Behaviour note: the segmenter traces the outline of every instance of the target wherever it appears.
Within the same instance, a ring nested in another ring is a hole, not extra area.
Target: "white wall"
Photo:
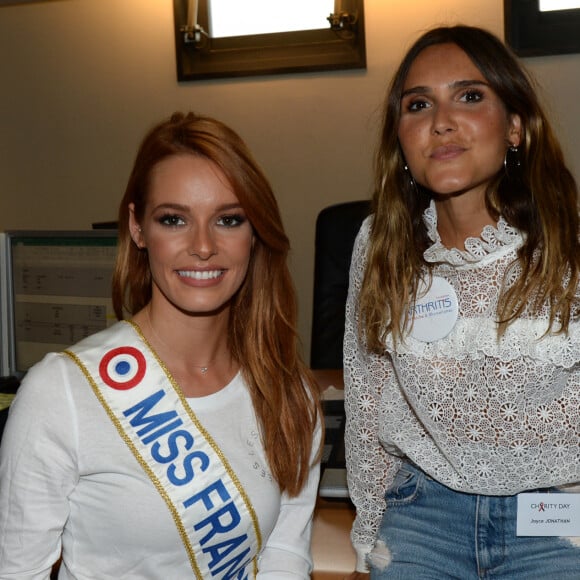
[[[314,225],[318,210],[332,203],[369,196],[371,188],[372,158],[384,91],[390,75],[408,45],[420,32],[437,24],[466,23],[485,27],[501,36],[503,32],[503,4],[501,0],[365,0],[368,69],[363,70],[181,83],[176,82],[172,2],[168,0],[53,0],[0,8],[0,229],[43,228],[88,228],[92,222],[114,219],[138,143],[148,127],[175,110],[192,110],[215,116],[232,125],[245,138],[273,183],[293,247],[292,265],[301,304],[300,333],[308,353],[312,284]],[[574,106],[580,94],[580,55],[531,59],[526,62],[544,85],[572,167],[580,172],[580,118]]]

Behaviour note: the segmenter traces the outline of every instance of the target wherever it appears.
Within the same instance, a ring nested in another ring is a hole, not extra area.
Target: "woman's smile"
[[[205,280],[216,279],[224,274],[225,270],[178,270],[177,272],[180,277],[189,278],[197,280]]]

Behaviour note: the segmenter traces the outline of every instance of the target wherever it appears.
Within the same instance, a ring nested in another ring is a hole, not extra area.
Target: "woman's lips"
[[[465,150],[465,148],[458,145],[452,144],[440,146],[433,150],[430,157],[437,160],[443,160],[452,159],[462,154]]]

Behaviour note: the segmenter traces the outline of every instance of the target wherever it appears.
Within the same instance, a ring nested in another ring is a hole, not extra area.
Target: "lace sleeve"
[[[390,360],[387,356],[372,355],[367,352],[358,332],[358,298],[364,273],[366,245],[368,241],[369,221],[363,224],[356,241],[351,265],[349,291],[347,300],[344,347],[345,401],[346,418],[345,444],[350,496],[356,507],[356,517],[351,534],[351,539],[357,555],[357,571],[367,571],[365,557],[372,549],[384,510],[384,494],[387,486],[393,478],[401,463],[400,459],[388,454],[379,442],[379,416],[381,392],[388,382],[395,380]]]

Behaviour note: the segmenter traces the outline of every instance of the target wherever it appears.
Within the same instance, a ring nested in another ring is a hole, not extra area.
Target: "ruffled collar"
[[[441,243],[441,239],[437,229],[437,214],[434,200],[424,212],[423,219],[427,229],[427,234],[433,243],[424,253],[425,260],[430,263],[448,263],[454,266],[458,266],[478,263],[488,256],[496,254],[503,249],[521,244],[523,238],[521,233],[506,222],[501,215],[496,226],[485,225],[479,238],[471,237],[465,240],[465,251],[456,248],[448,249]]]

